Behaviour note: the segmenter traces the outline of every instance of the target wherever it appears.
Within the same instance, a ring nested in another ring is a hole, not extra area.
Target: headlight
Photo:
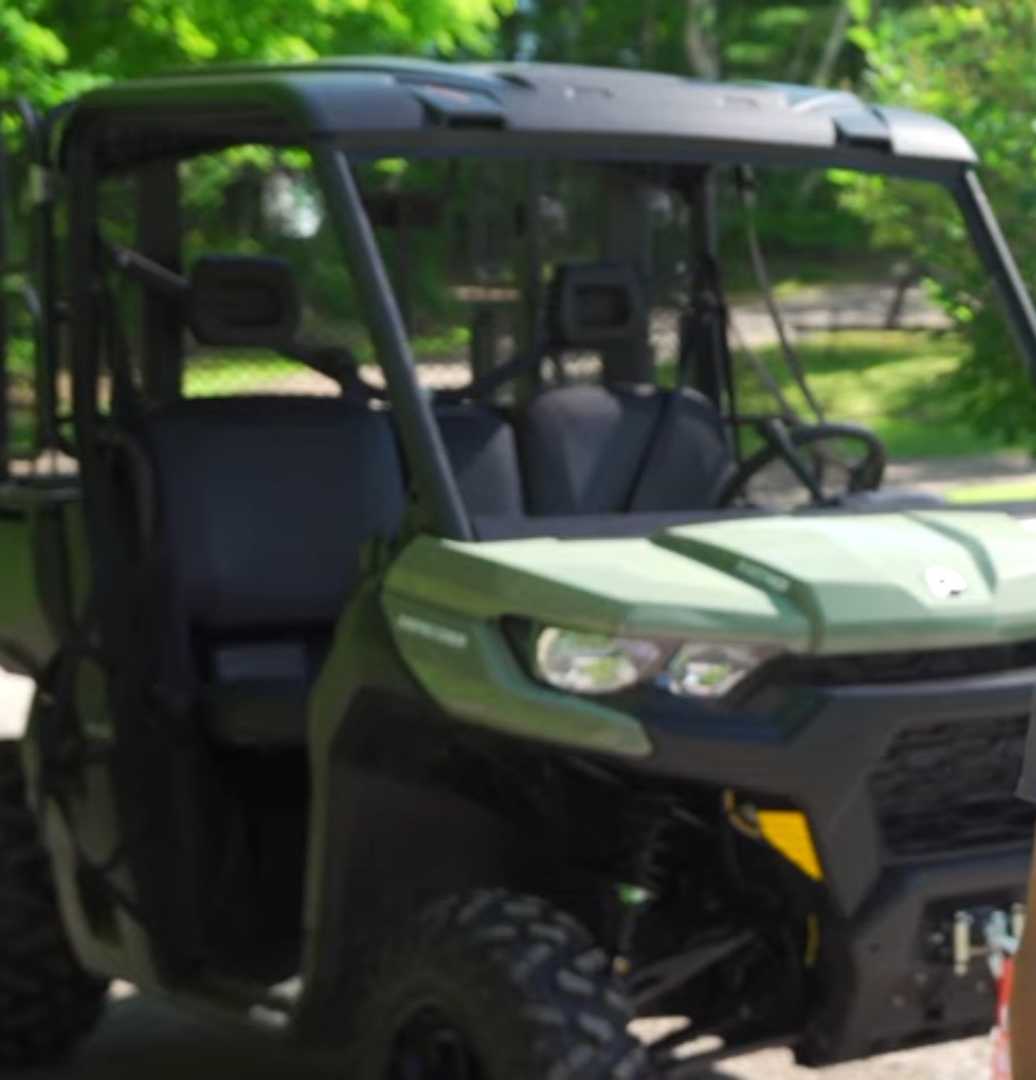
[[[557,689],[585,695],[600,695],[613,693],[650,681],[678,696],[718,699],[728,693],[762,663],[774,656],[774,650],[752,646],[688,643],[625,637],[556,628],[544,628],[534,636],[534,664],[538,677]]]
[[[748,646],[688,644],[680,648],[668,665],[665,674],[667,687],[673,694],[702,698],[723,697],[773,653]]]
[[[591,695],[613,693],[633,686],[657,674],[665,663],[666,655],[660,644],[650,640],[626,638],[554,628],[541,631],[535,643],[535,661],[538,675],[546,682],[560,690]]]

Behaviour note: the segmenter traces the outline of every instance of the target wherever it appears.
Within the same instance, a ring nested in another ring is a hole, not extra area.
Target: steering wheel
[[[750,502],[749,489],[753,481],[779,461],[785,463],[796,479],[807,491],[813,506],[837,505],[846,495],[876,490],[882,481],[888,456],[880,438],[868,428],[852,423],[824,423],[790,428],[780,419],[766,418],[756,425],[765,442],[764,446],[742,462],[721,488],[716,503],[721,507]],[[845,475],[839,491],[829,492],[824,485],[833,469]],[[845,454],[846,446],[859,446],[860,452],[853,454]]]

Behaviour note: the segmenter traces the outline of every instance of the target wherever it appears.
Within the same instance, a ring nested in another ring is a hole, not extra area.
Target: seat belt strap
[[[635,511],[645,483],[647,479],[655,469],[661,467],[664,461],[664,452],[667,448],[671,432],[674,426],[680,400],[680,390],[672,390],[664,393],[660,411],[637,464],[623,509],[627,514]]]

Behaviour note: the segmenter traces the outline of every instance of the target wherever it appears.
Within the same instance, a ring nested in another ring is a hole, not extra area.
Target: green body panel
[[[585,698],[556,693],[538,685],[526,674],[496,621],[509,615],[550,625],[705,641],[767,645],[798,653],[841,654],[975,646],[1036,637],[1036,539],[1007,514],[927,511],[889,514],[821,514],[736,520],[681,527],[644,539],[557,540],[539,539],[470,545],[419,537],[402,552],[387,576],[383,600],[400,653],[427,691],[452,715],[504,731],[594,749],[637,754],[649,753],[649,741],[632,719]],[[958,596],[938,596],[926,579],[932,569],[958,574],[967,586]]]
[[[85,601],[87,572],[78,489],[74,481],[61,477],[41,476],[0,490],[0,669],[37,677],[54,656],[69,625]]]
[[[661,545],[789,599],[810,623],[809,651],[824,654],[875,652],[972,646],[1015,640],[1036,634],[1036,540],[1009,515],[983,512],[929,511],[904,514],[811,516],[721,523],[675,530],[656,539]],[[932,568],[958,573],[967,585],[963,594],[948,597],[935,594],[925,579]],[[774,641],[794,650],[796,646],[782,636]]]
[[[412,671],[435,700],[446,707],[454,717],[516,735],[627,756],[642,757],[651,753],[651,744],[639,723],[622,713],[583,699],[556,692],[533,681],[523,670],[513,649],[495,626],[477,617],[447,613],[441,608],[389,595],[384,600],[393,635]]]
[[[0,667],[23,674],[35,669],[48,645],[48,630],[36,588],[35,569],[30,531],[26,521],[0,520],[0,565],[3,569],[0,585]]]
[[[664,636],[688,636],[744,642],[770,642],[778,635],[794,649],[809,648],[810,623],[786,596],[768,593],[648,539],[563,541],[540,539],[466,545],[421,538],[399,557],[387,578],[388,593],[418,599],[446,610],[487,619],[508,615],[528,616],[546,624]]]

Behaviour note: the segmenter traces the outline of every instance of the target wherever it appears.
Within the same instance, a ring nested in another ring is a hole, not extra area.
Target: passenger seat
[[[595,385],[574,385],[547,389],[533,398],[518,417],[517,428],[528,512],[535,516],[575,516],[599,514],[699,511],[712,507],[721,486],[735,464],[718,411],[706,398],[690,390],[663,391],[652,387],[611,389]]]
[[[480,518],[523,517],[524,505],[520,466],[514,430],[501,413],[490,407],[473,404],[448,404],[436,406],[435,413],[462,499],[477,531]]]
[[[247,397],[176,402],[144,419],[142,441],[154,471],[159,549],[166,555],[173,618],[192,661],[214,731],[231,742],[302,741],[305,698],[330,646],[334,627],[359,581],[362,546],[377,538],[393,536],[401,526],[405,504],[403,471],[389,417],[362,404],[333,398]]]

